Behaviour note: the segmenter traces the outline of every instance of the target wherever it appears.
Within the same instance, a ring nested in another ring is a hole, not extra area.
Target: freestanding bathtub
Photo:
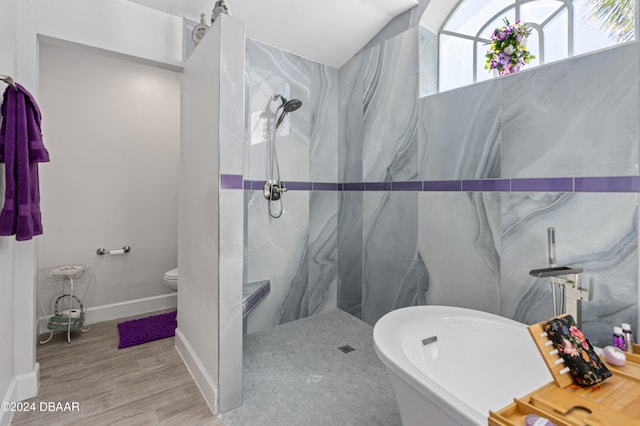
[[[520,397],[553,380],[524,324],[499,316],[469,309],[440,306],[414,306],[393,311],[382,317],[376,324],[373,331],[375,352],[387,368],[395,394],[404,426],[423,425],[486,425],[489,410],[497,410],[513,402],[513,397]]]

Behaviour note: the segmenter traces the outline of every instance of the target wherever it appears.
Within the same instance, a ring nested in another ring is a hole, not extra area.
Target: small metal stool
[[[50,336],[39,344],[44,344],[48,342],[52,339],[55,332],[62,331],[67,331],[67,342],[71,344],[71,338],[70,334],[72,329],[77,329],[83,332],[87,332],[91,329],[84,326],[85,312],[86,312],[81,300],[74,293],[74,279],[80,278],[89,267],[88,265],[66,265],[48,269],[45,273],[50,277],[63,279],[63,294],[57,298],[55,303],[54,314],[48,321],[48,328],[50,332]],[[65,293],[64,285],[69,282],[69,293]],[[48,314],[40,301],[45,316]],[[65,305],[67,309],[64,309]]]

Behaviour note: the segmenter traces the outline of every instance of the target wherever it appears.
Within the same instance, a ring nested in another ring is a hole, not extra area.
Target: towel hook
[[[17,87],[12,77],[8,75],[0,75],[0,80],[1,80],[6,83],[10,86],[15,90],[17,90]]]

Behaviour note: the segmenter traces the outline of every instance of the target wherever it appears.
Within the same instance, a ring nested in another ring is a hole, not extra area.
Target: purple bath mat
[[[123,322],[118,324],[118,328],[120,337],[118,349],[137,345],[152,341],[174,336],[177,325],[176,315],[177,311],[156,315],[138,319]]]

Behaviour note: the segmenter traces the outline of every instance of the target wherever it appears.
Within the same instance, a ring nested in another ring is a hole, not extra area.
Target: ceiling
[[[244,19],[248,37],[328,65],[338,68],[351,58],[394,17],[418,4],[418,0],[226,0],[232,16]],[[200,14],[204,12],[209,20],[215,0],[129,0],[136,3],[157,9],[181,17],[186,17],[199,21]]]

